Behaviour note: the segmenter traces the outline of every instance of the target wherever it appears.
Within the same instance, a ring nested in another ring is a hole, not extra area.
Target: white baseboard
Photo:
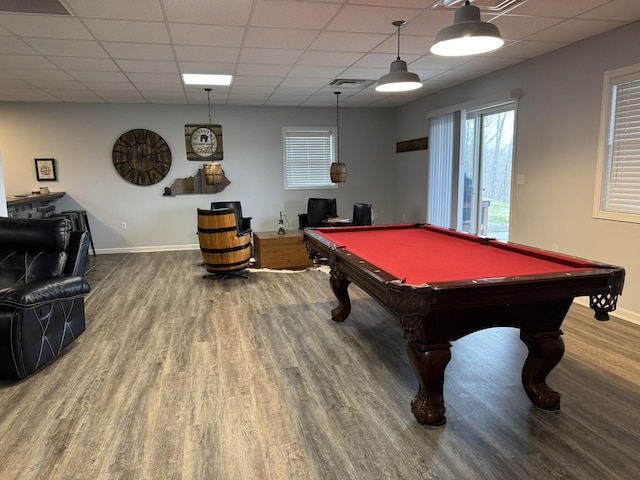
[[[106,254],[129,253],[144,253],[153,252],[174,251],[195,250],[199,250],[199,244],[188,244],[184,245],[177,245],[155,246],[133,247],[114,248],[98,249],[96,250],[96,254]]]

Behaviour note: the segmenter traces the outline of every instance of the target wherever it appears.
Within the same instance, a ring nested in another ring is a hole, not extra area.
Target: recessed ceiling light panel
[[[232,75],[208,74],[183,74],[182,76],[185,85],[198,85],[227,86],[231,84],[232,80]]]

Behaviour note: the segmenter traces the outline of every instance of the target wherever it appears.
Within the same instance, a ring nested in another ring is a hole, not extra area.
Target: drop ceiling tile
[[[293,0],[255,0],[253,13],[250,25],[254,27],[264,27],[314,29],[317,30],[324,28],[327,24],[335,15],[339,8],[339,5],[331,4],[320,2],[304,2]]]
[[[334,75],[332,78],[360,79],[363,80],[373,80],[377,81],[382,75],[389,73],[389,68],[388,67],[384,68],[348,68],[338,75]]]
[[[11,74],[17,78],[25,80],[74,80],[67,73],[61,70],[32,69],[26,68],[24,69],[13,69]]]
[[[329,32],[325,31],[320,33],[314,42],[310,46],[311,50],[333,51],[352,52],[367,52],[375,48],[387,39],[389,35],[379,34],[367,34],[343,32]]]
[[[421,69],[427,69],[431,70],[436,69],[440,69],[445,70],[457,67],[465,63],[469,60],[469,57],[446,57],[429,54],[424,56],[413,62],[409,66],[410,68]]]
[[[75,88],[83,90],[85,89],[85,86],[81,83],[75,80],[55,80],[31,79],[26,82],[33,87],[47,89],[45,88],[58,89],[70,89]]]
[[[509,44],[491,54],[496,57],[515,58],[525,59],[541,55],[564,47],[569,44],[566,42],[543,42],[537,41],[525,40]]]
[[[161,4],[158,0],[110,0],[106,1],[68,0],[63,1],[68,6],[71,13],[77,16],[92,18],[120,19],[133,20],[164,21]]]
[[[198,62],[178,62],[180,73],[209,74],[234,74],[235,67],[237,66],[233,63]]]
[[[103,90],[112,91],[136,91],[134,85],[129,82],[117,82],[95,81],[86,81],[82,82],[85,86],[93,91]]]
[[[105,71],[118,71],[119,69],[115,62],[113,60],[106,58],[95,58],[73,57],[58,57],[52,56],[48,58],[58,67],[67,70],[81,70],[102,72]]]
[[[0,54],[0,69],[56,69],[55,65],[44,57],[37,55],[16,55]]]
[[[292,86],[282,87],[282,86],[275,89],[272,96],[285,96],[289,93],[301,97],[307,97],[317,92],[319,87],[301,86]]]
[[[145,100],[147,103],[162,104],[185,104],[185,99],[184,95],[179,97],[173,98],[164,93],[162,96],[153,96],[153,94],[145,95]]]
[[[182,62],[190,62],[225,63],[233,63],[237,62],[240,51],[240,48],[228,47],[191,46],[178,45],[174,47],[177,59]]]
[[[174,58],[173,51],[170,45],[130,43],[107,42],[102,42],[102,45],[112,58],[123,59],[161,60],[171,60]]]
[[[30,38],[26,38],[25,42],[40,53],[44,55],[82,57],[104,58],[108,56],[97,41],[81,40],[49,39]]]
[[[288,74],[288,73],[291,68],[289,65],[275,65],[253,64],[242,64],[238,66],[236,73],[239,75],[248,75],[269,76],[273,76],[282,77]]]
[[[454,14],[451,12],[427,9],[414,18],[401,28],[401,41],[404,36],[416,35],[414,36],[429,36],[434,37],[443,28],[452,24],[454,20]]]
[[[343,67],[310,66],[309,66],[298,65],[293,67],[289,73],[289,76],[293,77],[312,78],[333,78],[339,75],[344,71]]]
[[[319,51],[307,50],[300,58],[297,63],[297,65],[306,65],[335,66],[346,67],[350,66],[362,57],[362,53],[356,52],[345,52],[323,51]]]
[[[290,86],[295,87],[299,86],[304,87],[311,87],[320,88],[326,86],[332,78],[331,79],[325,78],[315,78],[311,77],[307,78],[288,76],[281,81],[280,86]]]
[[[91,35],[78,19],[70,17],[43,15],[5,14],[0,14],[0,26],[2,26],[14,34],[23,37],[27,37],[67,39],[88,40],[92,39]]]
[[[264,28],[251,27],[247,29],[246,38],[244,44],[245,47],[265,48],[286,48],[305,49],[309,47],[319,34],[319,30],[284,29]]]
[[[170,23],[169,28],[173,42],[177,45],[194,45],[224,47],[237,47],[241,45],[245,32],[244,27],[232,26],[218,26],[187,24],[182,24]]]
[[[115,61],[121,69],[126,72],[149,73],[178,73],[178,67],[175,61],[136,60],[121,59]]]
[[[89,81],[117,82],[123,82],[127,81],[127,77],[121,72],[106,72],[84,71],[68,71],[69,75],[70,75],[75,79],[82,82]]]
[[[248,22],[251,11],[252,4],[252,0],[218,0],[214,1],[190,0],[164,0],[163,2],[168,20],[172,22],[226,25],[236,25],[243,26]]]
[[[486,72],[498,70],[522,61],[521,59],[503,58],[485,56],[487,57],[475,57],[461,65],[453,69],[458,70],[467,70],[481,72]]]
[[[510,12],[519,15],[528,15],[542,17],[557,17],[568,18],[580,15],[592,9],[607,3],[609,0],[536,0],[534,1],[524,2]]]
[[[397,57],[392,55],[376,53],[371,53],[365,55],[352,66],[355,68],[389,68],[392,62],[396,60]],[[409,64],[414,61],[421,57],[418,55],[407,55],[401,54],[401,59]]]
[[[85,97],[96,96],[89,89],[83,88],[70,89],[50,88],[43,88],[43,91],[51,95],[61,97]]]
[[[593,9],[583,14],[579,15],[579,18],[603,20],[615,20],[619,21],[640,20],[640,2],[637,0],[614,0],[607,4]]]
[[[580,40],[621,26],[623,22],[607,21],[570,19],[553,26],[543,31],[526,38],[530,40],[560,42],[568,42]]]
[[[178,85],[182,88],[182,81],[180,75],[176,74],[158,73],[131,73],[127,72],[127,76],[134,84],[145,83],[171,84]]]
[[[141,91],[150,92],[174,92],[172,93],[181,92],[185,92],[181,84],[158,83],[148,82],[140,81],[142,82],[135,82],[135,86],[137,90]]]
[[[237,85],[233,85],[230,92],[232,94],[250,94],[269,95],[273,93],[276,87],[272,86],[259,86]]]
[[[122,20],[88,19],[84,22],[97,40],[106,41],[110,41],[140,43],[170,43],[168,32],[166,26],[163,22],[130,21]]]
[[[281,83],[282,79],[279,77],[250,76],[244,76],[238,75],[233,78],[232,82],[232,86],[254,86],[273,87],[277,86]]]
[[[243,48],[238,61],[242,63],[282,64],[286,64],[288,63],[295,64],[304,51],[300,50],[274,49],[248,48]]]
[[[380,7],[353,5],[348,5],[343,8],[327,26],[327,30],[349,32],[374,33],[380,33],[393,34],[397,32],[397,27],[392,24],[395,20],[402,20],[409,21],[417,16],[421,13],[422,9],[415,9],[391,7]]]
[[[401,35],[400,42],[400,53],[402,58],[406,54],[422,55],[428,53],[430,48],[434,42],[435,37],[427,36]],[[385,53],[394,57],[389,61],[392,61],[397,56],[398,48],[398,44],[397,37],[391,36],[375,48],[372,52],[379,53]]]
[[[504,15],[499,17],[493,22],[498,28],[502,37],[511,40],[519,40],[546,29],[563,21],[561,18],[520,16],[512,15]]]
[[[127,91],[111,90],[103,89],[93,89],[92,91],[97,95],[104,99],[108,101],[112,101],[116,99],[121,101],[127,99],[143,99],[143,96],[139,92],[135,90]]]
[[[36,51],[25,43],[20,39],[15,37],[0,37],[0,54],[25,55],[39,55]]]

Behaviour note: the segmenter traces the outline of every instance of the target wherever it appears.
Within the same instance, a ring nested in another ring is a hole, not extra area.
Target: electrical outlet
[[[525,178],[524,174],[520,174],[516,175],[516,184],[519,185],[523,185],[525,182]]]
[[[127,230],[128,226],[127,228],[127,224],[126,222],[122,222],[121,225],[121,229],[123,230]]]
[[[553,244],[552,247],[552,251],[557,252],[559,252],[559,248],[558,244]]]

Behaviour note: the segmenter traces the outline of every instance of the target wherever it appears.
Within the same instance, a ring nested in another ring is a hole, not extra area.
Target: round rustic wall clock
[[[141,185],[150,185],[160,182],[167,174],[171,166],[171,151],[165,140],[159,135],[151,130],[141,129],[135,129],[126,132],[119,137],[114,144],[112,158],[116,170],[121,177],[132,184]]]

